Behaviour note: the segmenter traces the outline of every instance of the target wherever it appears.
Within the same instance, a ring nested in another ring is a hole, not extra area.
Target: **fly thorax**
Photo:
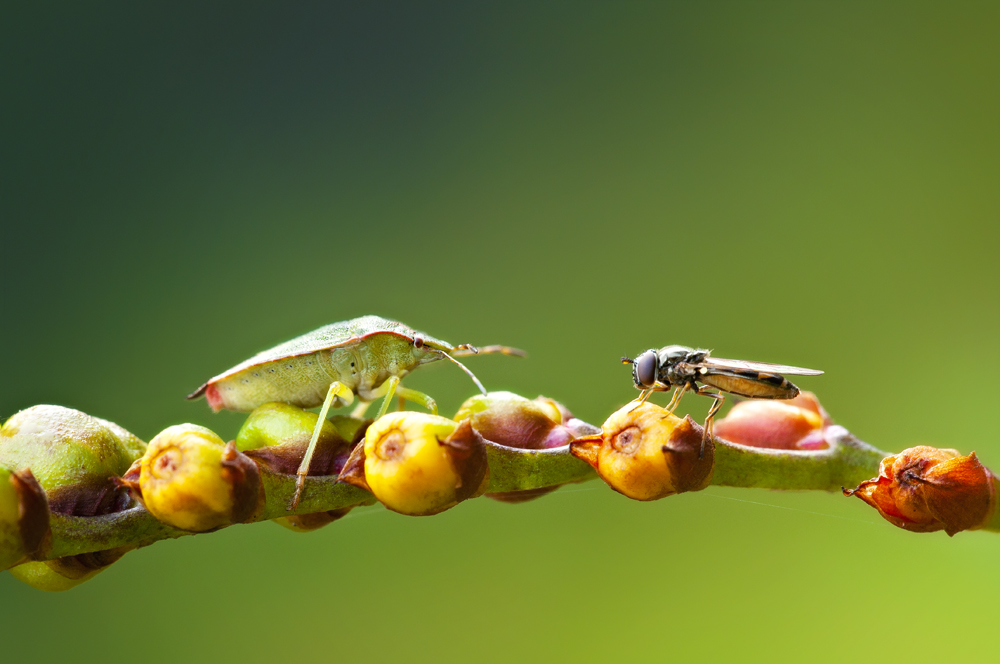
[[[691,379],[696,377],[695,373],[683,367],[679,366],[677,360],[665,367],[665,376],[667,380],[661,382],[666,382],[672,385],[682,385],[689,382]]]

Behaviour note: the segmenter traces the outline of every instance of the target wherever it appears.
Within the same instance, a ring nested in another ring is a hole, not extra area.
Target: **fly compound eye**
[[[423,338],[419,336],[415,336],[413,340],[413,344],[415,348],[420,349],[424,347],[424,342]]]
[[[656,381],[657,357],[655,353],[650,350],[645,352],[635,359],[635,377],[640,384],[648,388],[653,386]]]

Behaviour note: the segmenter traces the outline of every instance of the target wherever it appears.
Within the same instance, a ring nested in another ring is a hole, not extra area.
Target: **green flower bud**
[[[41,562],[28,562],[10,569],[10,573],[19,580],[39,590],[50,592],[60,592],[72,589],[102,572],[123,556],[127,549],[114,549],[98,552],[83,554]]]
[[[236,446],[267,471],[278,474],[293,475],[297,472],[318,420],[318,414],[287,404],[269,403],[256,408],[246,420],[236,438]],[[346,463],[353,446],[363,438],[370,420],[337,416],[323,423],[315,452],[310,464],[309,476],[339,475]],[[272,520],[294,532],[311,532],[341,518],[352,508],[345,508],[320,513],[282,517]]]
[[[11,472],[0,467],[0,570],[6,569],[37,552],[41,547],[49,530],[49,512],[44,492],[29,470]]]
[[[132,463],[142,455],[146,444],[119,426],[76,410],[58,406],[40,405],[22,411],[11,417],[0,430],[0,465],[15,470],[29,469],[47,494],[50,509],[56,513],[79,516],[90,516],[118,511],[131,503],[127,493],[110,478],[124,474]]]
[[[202,532],[248,520],[253,516],[262,498],[258,468],[254,462],[237,450],[234,443],[225,444],[213,431],[193,424],[183,424],[166,428],[151,441],[141,462],[139,484],[142,499],[146,507],[158,520],[183,530]]]

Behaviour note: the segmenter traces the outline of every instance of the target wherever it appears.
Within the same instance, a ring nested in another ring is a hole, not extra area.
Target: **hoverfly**
[[[706,417],[702,449],[703,454],[705,441],[712,438],[713,419],[725,400],[724,392],[755,399],[792,399],[799,395],[800,389],[780,374],[812,376],[822,374],[822,371],[783,365],[711,357],[710,351],[671,344],[658,350],[650,349],[638,355],[634,360],[627,357],[622,358],[623,364],[631,364],[635,387],[643,392],[636,400],[640,405],[655,391],[675,390],[667,409],[671,414],[688,389],[715,400]],[[710,387],[720,391],[715,393]]]

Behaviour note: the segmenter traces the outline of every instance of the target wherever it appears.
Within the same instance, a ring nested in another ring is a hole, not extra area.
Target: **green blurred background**
[[[920,442],[974,451],[999,470],[1000,324],[1000,17],[997,3],[576,3],[335,4],[5,5],[0,12],[0,215],[0,416],[40,402],[62,404],[117,421],[147,440],[167,425],[189,420],[232,438],[244,417],[182,398],[204,380],[264,348],[329,322],[377,312],[454,342],[503,343],[528,349],[530,358],[474,357],[467,362],[489,388],[552,396],[595,424],[636,394],[619,356],[675,342],[712,348],[720,355],[821,368],[827,374],[797,382],[817,392],[835,419],[872,444],[894,452]],[[852,661],[864,657],[987,661],[1000,609],[1000,537],[983,533],[915,535],[894,529],[860,502],[837,495],[710,489],[649,504],[628,501],[595,480],[520,506],[475,500],[434,518],[409,518],[368,507],[313,535],[296,535],[269,523],[167,542],[131,554],[96,579],[66,594],[45,595],[0,574],[0,630],[4,661],[453,661]],[[455,367],[434,365],[407,379],[451,413],[475,388]],[[682,407],[702,417],[709,402],[688,396]]]

